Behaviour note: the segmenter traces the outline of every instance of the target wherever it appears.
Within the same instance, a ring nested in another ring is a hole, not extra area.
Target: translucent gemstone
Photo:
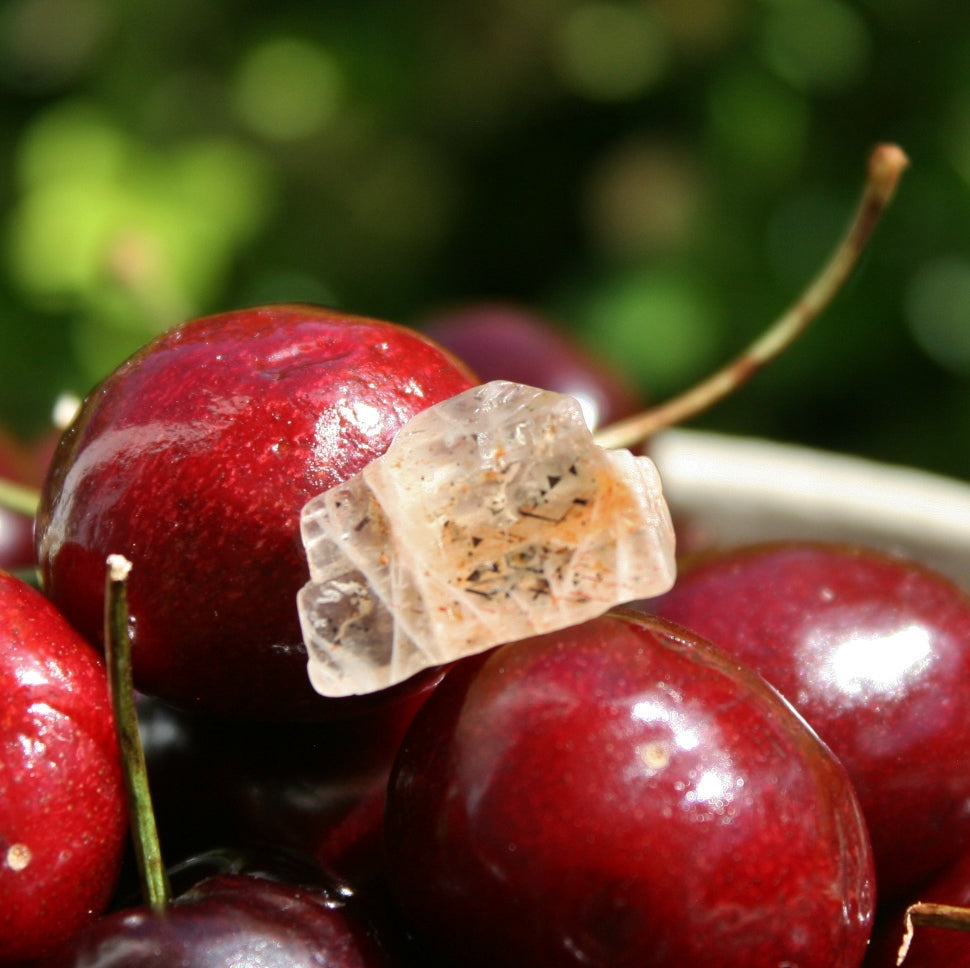
[[[497,381],[474,388],[417,414],[399,432],[389,449],[359,474],[309,501],[302,513],[302,533],[312,578],[299,593],[298,605],[313,687],[327,697],[367,693],[398,683],[426,667],[446,663],[497,645],[586,621],[622,603],[659,594],[671,586],[675,575],[673,530],[657,471],[650,458],[596,446],[575,398],[514,383]]]

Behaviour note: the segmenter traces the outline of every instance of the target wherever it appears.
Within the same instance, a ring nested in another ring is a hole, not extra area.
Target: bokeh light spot
[[[763,36],[763,48],[766,61],[778,75],[803,90],[836,91],[850,87],[864,74],[868,64],[870,43],[867,27],[857,11],[837,0],[774,0],[768,4]]]
[[[663,76],[669,61],[669,43],[664,28],[646,6],[614,2],[589,2],[579,6],[568,14],[562,22],[557,36],[556,61],[561,82],[570,90],[594,101],[623,101],[640,95]]]
[[[271,188],[261,156],[242,143],[216,137],[189,139],[161,147],[140,139],[87,102],[63,102],[38,115],[25,132],[15,162],[21,185],[4,223],[8,274],[25,301],[41,312],[70,314],[75,363],[91,379],[98,379],[156,332],[198,312],[226,283],[235,256],[262,226],[271,207]]]
[[[106,0],[7,0],[0,8],[0,77],[8,86],[33,91],[46,91],[68,83],[90,66],[101,51],[113,25],[113,15]]]
[[[639,266],[601,286],[587,298],[582,317],[586,342],[621,372],[635,375],[649,397],[663,396],[682,388],[717,359],[719,316],[717,303],[708,295],[703,281],[691,272],[661,269],[646,270]]]
[[[710,97],[711,126],[719,149],[736,164],[745,166],[752,180],[759,180],[768,175],[783,175],[803,153],[808,125],[808,111],[803,99],[779,80],[765,73],[741,67],[721,74],[712,87]]]
[[[676,249],[690,237],[701,202],[701,182],[695,159],[686,149],[673,144],[644,138],[624,143],[608,152],[593,166],[587,188],[587,218],[595,240],[607,256],[623,258],[640,257]]]
[[[307,40],[293,37],[278,37],[262,41],[244,57],[234,84],[233,93],[235,109],[241,120],[255,132],[269,139],[282,140],[300,139],[314,134],[324,127],[334,115],[339,104],[343,86],[342,72],[335,58],[324,48]]]
[[[692,52],[705,55],[722,47],[732,38],[743,24],[745,16],[745,0],[692,0],[688,4],[681,0],[652,0],[652,7],[674,37],[678,45]]]
[[[47,110],[36,115],[19,142],[15,163],[20,186],[28,189],[66,180],[77,181],[85,179],[104,182],[117,178],[127,163],[131,148],[130,140],[107,116],[104,110],[93,102],[82,100],[65,100],[57,103]]]
[[[906,309],[909,326],[914,338],[927,355],[941,366],[959,373],[970,371],[970,261],[955,254],[926,263],[919,267],[910,280],[906,297]]]

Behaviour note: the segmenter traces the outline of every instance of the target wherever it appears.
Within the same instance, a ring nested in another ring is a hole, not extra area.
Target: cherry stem
[[[660,430],[695,416],[734,391],[794,342],[829,303],[848,277],[871,236],[880,216],[892,198],[902,174],[909,162],[904,150],[893,144],[880,144],[870,153],[865,184],[860,202],[844,236],[820,271],[792,306],[734,360],[685,392],[654,408],[618,422],[595,433],[594,438],[600,446],[610,448],[635,446]]]
[[[39,504],[40,496],[38,491],[32,488],[20,485],[0,477],[0,506],[32,518],[35,516]]]
[[[970,908],[927,902],[919,902],[908,906],[905,915],[905,933],[897,957],[897,965],[901,965],[908,954],[916,926],[921,926],[942,928],[970,932]]]
[[[122,759],[134,848],[144,898],[151,908],[160,913],[166,906],[172,894],[161,855],[160,845],[150,793],[146,761],[140,734],[133,688],[127,586],[131,563],[121,555],[110,555],[107,560],[105,612],[105,645],[112,705]]]

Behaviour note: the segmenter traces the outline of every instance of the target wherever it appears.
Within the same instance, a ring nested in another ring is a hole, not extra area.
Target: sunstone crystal
[[[387,451],[354,477],[312,499],[303,509],[301,525],[311,578],[297,596],[312,685],[321,694],[335,697],[376,691],[406,679],[426,667],[447,663],[497,645],[580,623],[625,602],[660,594],[672,585],[675,573],[673,528],[656,467],[648,457],[597,447],[574,397],[505,381],[496,381],[469,390],[417,414],[399,432]]]

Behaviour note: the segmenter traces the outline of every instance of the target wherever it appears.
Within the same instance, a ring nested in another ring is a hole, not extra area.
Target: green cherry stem
[[[107,560],[105,611],[105,647],[112,704],[123,764],[134,847],[144,898],[147,904],[156,911],[164,909],[170,898],[171,892],[161,853],[150,793],[145,755],[140,736],[133,688],[127,595],[127,580],[132,564],[121,555],[110,555]]]
[[[871,153],[861,200],[845,234],[821,270],[793,305],[735,359],[698,384],[663,404],[602,429],[593,435],[598,445],[609,448],[635,446],[660,430],[695,416],[734,391],[793,342],[826,307],[848,277],[871,236],[880,216],[892,199],[901,176],[908,164],[908,158],[901,148],[892,144],[879,144]]]
[[[39,492],[35,489],[20,485],[8,480],[0,478],[0,506],[25,515],[31,518],[35,516],[40,500]]]
[[[910,947],[916,926],[933,927],[970,932],[970,908],[927,902],[919,902],[908,906],[905,915],[905,931],[903,940],[897,956],[897,965],[901,965],[906,957]]]

